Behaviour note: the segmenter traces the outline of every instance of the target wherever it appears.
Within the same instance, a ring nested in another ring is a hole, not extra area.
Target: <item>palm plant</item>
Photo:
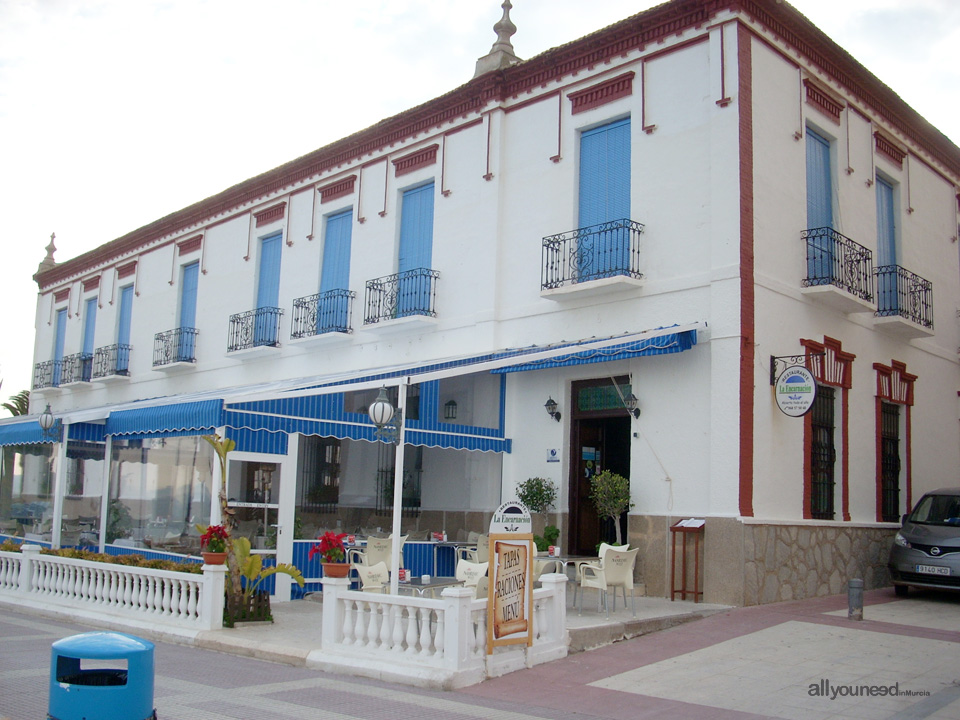
[[[14,463],[16,455],[20,450],[19,446],[2,447],[2,467],[0,467],[0,519],[9,517],[12,504],[12,494]],[[6,409],[12,416],[19,416],[26,415],[29,411],[29,390],[23,390],[10,397],[10,401],[2,403],[2,407]]]

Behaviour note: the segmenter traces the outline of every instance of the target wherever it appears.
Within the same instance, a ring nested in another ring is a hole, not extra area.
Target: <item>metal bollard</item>
[[[848,619],[855,620],[863,620],[863,580],[858,578],[851,578],[848,583]]]

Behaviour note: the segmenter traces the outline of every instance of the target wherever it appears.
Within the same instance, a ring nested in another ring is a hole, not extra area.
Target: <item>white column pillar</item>
[[[296,506],[296,489],[299,434],[293,432],[288,439],[288,452],[280,466],[279,491],[274,491],[279,506],[277,515],[276,558],[277,563],[293,563],[293,546]],[[279,573],[274,576],[276,580],[274,601],[289,601],[291,597],[292,580],[289,576]]]
[[[399,425],[395,459],[394,487],[393,500],[393,537],[391,559],[391,577],[390,592],[394,595],[399,595],[398,586],[399,581],[401,522],[403,483],[403,472],[405,440],[407,389],[409,378],[404,378],[398,385],[398,411],[400,420]]]
[[[321,579],[323,590],[321,637],[321,649],[326,650],[334,648],[339,644],[343,621],[343,610],[340,595],[344,590],[349,590],[350,584],[349,578],[331,578],[325,577]]]
[[[53,547],[60,547],[62,520],[67,468],[67,443],[69,424],[63,422],[61,442],[56,445],[57,456],[54,493],[54,508],[51,543]]]
[[[106,533],[109,516],[110,488],[110,482],[112,466],[112,453],[113,435],[107,435],[106,439],[104,455],[104,466],[102,479],[100,517],[98,544],[99,553],[104,553],[106,541]]]
[[[223,621],[225,586],[227,569],[226,565],[205,565],[203,567],[204,582],[201,593],[201,600],[200,619],[202,628],[208,630],[223,628]]]

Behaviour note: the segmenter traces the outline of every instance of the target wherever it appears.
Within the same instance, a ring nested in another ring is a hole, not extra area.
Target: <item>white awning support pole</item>
[[[407,388],[410,378],[403,378],[398,385],[398,431],[395,455],[395,464],[393,498],[393,517],[391,555],[391,569],[390,592],[394,595],[400,594],[398,589],[401,547],[401,525],[405,439]]]

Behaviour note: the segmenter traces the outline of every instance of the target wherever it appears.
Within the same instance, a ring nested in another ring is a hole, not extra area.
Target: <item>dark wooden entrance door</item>
[[[572,417],[571,457],[570,461],[571,475],[569,479],[570,495],[570,525],[567,551],[572,554],[585,555],[595,555],[597,544],[602,541],[612,542],[615,537],[615,530],[611,521],[599,519],[590,496],[591,479],[594,475],[608,469],[629,479],[630,417],[622,406],[587,410],[579,409],[575,401]],[[625,538],[626,526],[626,513],[621,519],[621,531]],[[579,383],[573,387],[575,399]]]

